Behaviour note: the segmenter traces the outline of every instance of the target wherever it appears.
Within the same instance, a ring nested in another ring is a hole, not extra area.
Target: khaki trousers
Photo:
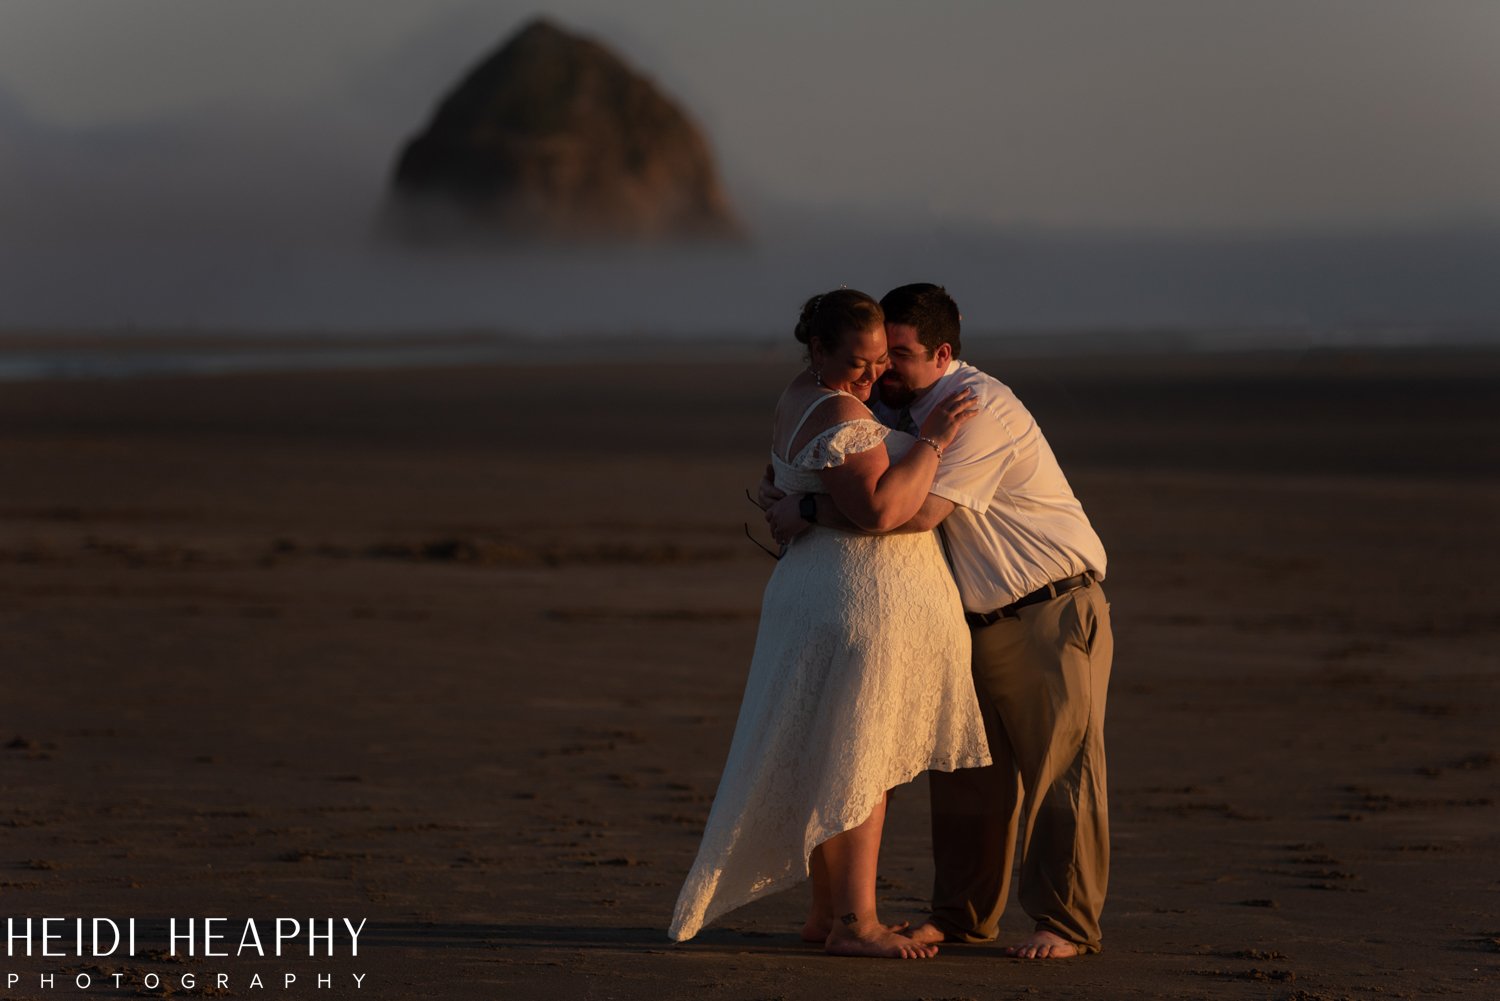
[[[1108,603],[1098,582],[1019,611],[1019,615],[973,630],[973,672],[994,764],[983,768],[930,773],[933,850],[936,867],[932,920],[951,940],[974,942],[994,940],[1007,897],[1018,839],[1020,847],[1019,903],[1040,929],[1050,930],[1090,953],[1100,950],[1099,918],[1107,891],[1109,854],[1104,731],[1105,703],[1113,652]]]

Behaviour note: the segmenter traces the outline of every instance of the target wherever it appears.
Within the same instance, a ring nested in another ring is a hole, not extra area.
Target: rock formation
[[[444,98],[426,129],[406,144],[396,167],[391,218],[400,234],[422,240],[486,235],[543,240],[658,240],[737,237],[740,229],[718,178],[707,143],[685,114],[660,90],[600,44],[538,18],[481,63]]]

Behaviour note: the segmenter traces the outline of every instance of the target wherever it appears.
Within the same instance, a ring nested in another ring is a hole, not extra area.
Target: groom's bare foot
[[[1069,958],[1079,955],[1078,946],[1047,930],[1038,930],[1018,944],[1002,950],[1005,955],[1025,959],[1054,959]]]
[[[925,959],[937,956],[938,946],[919,943],[882,925],[873,922],[867,925],[846,926],[838,925],[831,932],[825,944],[825,952],[832,955],[872,958]]]
[[[904,933],[914,941],[924,945],[936,945],[945,941],[946,937],[945,933],[929,921]]]

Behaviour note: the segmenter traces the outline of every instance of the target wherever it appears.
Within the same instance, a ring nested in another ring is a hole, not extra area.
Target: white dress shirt
[[[964,388],[973,388],[982,411],[960,428],[953,444],[945,451],[931,492],[957,505],[942,526],[953,571],[966,611],[988,612],[1008,604],[1048,583],[1092,570],[1102,581],[1106,567],[1105,552],[1032,415],[1007,386],[971,365],[955,360],[936,383],[910,406],[911,418],[919,426],[941,400]],[[881,404],[874,408],[881,421],[894,425],[897,413]]]

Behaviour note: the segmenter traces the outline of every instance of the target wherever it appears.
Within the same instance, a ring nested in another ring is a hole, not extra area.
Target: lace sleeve
[[[849,456],[869,450],[883,443],[889,431],[876,421],[865,418],[840,423],[823,431],[805,445],[795,458],[791,465],[798,470],[817,470],[835,467],[843,464]]]

